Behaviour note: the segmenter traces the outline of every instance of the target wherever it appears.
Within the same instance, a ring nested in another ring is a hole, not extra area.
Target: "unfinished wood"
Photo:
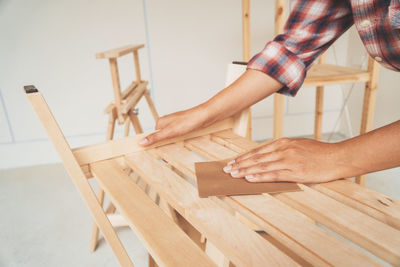
[[[192,185],[172,171],[166,165],[152,157],[147,151],[126,155],[127,163],[143,177],[145,177],[150,185],[155,188],[162,198],[163,198],[209,240],[223,252],[225,256],[237,266],[265,266],[269,265],[274,266],[296,265],[292,260],[240,222],[234,217],[210,199],[200,199],[197,195],[196,189]]]
[[[371,130],[372,130],[376,98],[377,86],[378,83],[379,69],[380,68],[378,63],[370,57],[368,63],[369,80],[366,84],[365,87],[361,121],[360,134],[363,134]],[[366,177],[365,175],[356,177],[356,182],[359,184],[364,186]]]
[[[229,267],[229,261],[218,248],[214,245],[208,239],[206,242],[205,252],[214,263],[219,267]]]
[[[136,50],[134,50],[133,53],[135,69],[136,77],[136,81],[139,82],[141,81],[141,75],[140,71],[139,58],[138,51]]]
[[[357,210],[347,206],[306,186],[301,186],[304,191],[283,193],[273,195],[278,199],[298,210],[353,242],[377,256],[394,265],[400,265],[400,231],[397,230]]]
[[[264,230],[270,234],[280,242],[291,248],[295,253],[309,262],[317,266],[324,266],[332,264],[340,266],[345,262],[350,262],[354,263],[361,262],[371,265],[375,264],[372,260],[344,242],[329,234],[308,220],[308,218],[292,209],[280,202],[268,196],[247,196],[225,197],[219,198],[232,206],[253,224],[255,224],[258,230]],[[171,145],[160,147],[156,149],[160,156],[170,164],[184,172],[190,178],[194,180],[196,179],[195,175],[194,164],[197,160],[197,156],[192,152],[183,147],[172,143]],[[350,255],[353,258],[349,259]]]
[[[156,147],[172,143],[175,143],[187,139],[201,136],[231,128],[233,124],[232,118],[228,118],[205,128],[197,130],[182,136],[168,139],[146,147],[139,145],[139,141],[149,134],[141,134],[120,139],[105,142],[93,145],[85,146],[73,149],[74,156],[81,165],[83,165],[97,161],[118,157],[128,153],[132,153],[150,149]]]
[[[242,39],[243,43],[242,45],[243,61],[248,62],[251,56],[250,33],[250,0],[242,0]],[[246,116],[247,123],[242,125],[235,126],[235,132],[242,136],[246,136],[249,140],[252,138],[251,111],[251,107],[242,112],[241,116]]]
[[[316,89],[316,97],[315,112],[314,133],[314,139],[320,141],[322,138],[322,120],[323,116],[324,96],[324,86],[317,86]],[[322,54],[319,59],[317,63],[321,64],[325,63],[325,54]]]
[[[135,114],[131,111],[130,111],[128,115],[129,115],[130,121],[131,121],[136,134],[140,134],[143,133],[143,130],[137,115]]]
[[[251,132],[252,131],[248,132],[250,128],[251,131],[251,129],[249,125],[251,125],[251,109],[249,108],[240,112],[234,116],[234,121],[233,130],[236,134],[241,136],[246,137],[251,140]]]
[[[274,112],[273,131],[273,138],[276,139],[283,137],[283,129],[284,109],[284,95],[275,92],[274,97]]]
[[[148,82],[146,80],[145,82],[141,82],[132,92],[125,100],[124,98],[124,104],[123,102],[120,108],[121,108],[121,112],[126,114],[131,110],[134,108],[141,98],[146,90],[147,90],[147,86]]]
[[[120,57],[127,54],[138,50],[144,47],[144,44],[139,44],[141,45],[128,45],[124,46],[114,49],[109,50],[102,52],[97,53],[96,56],[97,59],[108,58],[115,58]]]
[[[125,89],[124,90],[121,94],[121,98],[124,99],[141,83],[135,81],[133,82]]]
[[[216,160],[222,159],[226,159],[234,157],[238,154],[234,152],[223,146],[216,146],[214,142],[210,142],[210,139],[204,136],[200,136],[202,137],[198,137],[190,139],[185,140],[184,146],[195,151],[201,155],[209,159]],[[215,154],[221,155],[221,157],[215,156]]]
[[[102,186],[117,208],[127,220],[131,228],[139,238],[152,256],[158,265],[163,266],[215,266],[200,248],[196,246],[184,232],[143,192],[119,166],[114,160],[91,163],[92,170]]]
[[[155,121],[156,121],[156,123],[159,118],[159,116],[157,112],[152,99],[150,95],[148,90],[146,90],[146,92],[144,94],[146,100],[148,104],[150,110]]]
[[[94,223],[93,226],[92,237],[91,239],[89,251],[92,252],[93,252],[96,250],[98,242],[99,230],[99,229],[96,223]],[[98,199],[100,206],[103,207],[104,199],[104,195],[105,197],[104,191],[100,188],[99,187]],[[110,223],[112,224],[111,220]]]
[[[333,84],[358,83],[367,82],[370,78],[370,73],[367,71],[355,68],[346,67],[323,63],[325,64],[316,64],[308,70],[306,78],[303,84],[303,87],[321,86]]]
[[[361,187],[351,181],[345,180],[338,180],[332,182],[321,184],[311,186],[312,188],[321,192],[343,203],[360,211],[397,229],[400,230],[400,202],[394,199],[364,187]]]
[[[259,144],[243,138],[232,132],[232,130],[224,130],[224,131],[213,133],[211,136],[211,140],[232,150],[236,152],[241,153],[245,150],[243,149],[250,150],[256,148]]]
[[[99,227],[105,239],[111,247],[119,262],[123,266],[133,266],[131,261],[123,246],[99,203],[95,194],[92,189],[81,168],[75,158],[66,140],[45,101],[43,97],[38,91],[34,93],[28,93],[27,97],[40,120],[60,157],[70,176],[89,209],[96,223]]]
[[[110,58],[109,61],[113,88],[115,103],[115,105],[117,109],[117,115],[118,121],[121,125],[124,121],[124,118],[122,117],[121,108],[121,100],[122,102],[121,93],[120,84],[117,60],[116,58]]]

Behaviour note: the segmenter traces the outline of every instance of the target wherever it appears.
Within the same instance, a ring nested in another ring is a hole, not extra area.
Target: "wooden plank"
[[[133,50],[134,63],[135,67],[136,79],[137,82],[141,82],[141,75],[139,61],[139,57],[138,52],[136,49],[134,52]]]
[[[206,136],[202,136],[196,138],[185,140],[185,147],[189,148],[190,150],[194,150],[201,155],[209,159],[215,160],[224,159],[235,157],[237,153],[223,146],[215,146],[216,143],[212,142],[210,142],[209,138],[205,137]],[[220,156],[215,156],[215,154],[219,155]]]
[[[304,191],[283,193],[274,195],[277,199],[282,201],[336,232],[346,238],[375,255],[394,265],[400,265],[400,231],[393,228],[365,214],[360,212],[306,186],[300,185]]]
[[[159,194],[165,200],[197,229],[201,233],[224,253],[225,256],[237,266],[286,266],[297,265],[292,260],[257,234],[238,221],[235,217],[211,200],[206,198],[200,199],[197,195],[196,189],[189,183],[170,169],[165,164],[151,156],[147,151],[131,154],[125,157],[128,165],[142,177],[144,177],[147,181]]]
[[[316,99],[315,112],[314,131],[314,139],[320,141],[322,138],[322,122],[323,114],[324,94],[324,87],[319,85],[316,89]]]
[[[268,195],[263,196],[248,196],[226,197],[220,199],[233,207],[243,216],[248,219],[260,229],[265,231],[305,260],[316,266],[334,265],[339,266],[359,263],[368,266],[378,265],[374,261],[349,245],[328,233],[309,221],[309,219]],[[194,153],[181,146],[174,144],[157,148],[156,151],[161,157],[176,168],[183,172],[190,178],[196,180],[194,164],[199,158]]]
[[[133,265],[121,242],[118,237],[99,203],[97,198],[77,161],[76,160],[67,142],[42,95],[32,86],[27,86],[25,89],[27,93],[27,97],[45,129],[56,150],[72,180],[83,198],[96,223],[99,227],[106,240],[112,249],[118,260],[122,266],[133,266]]]
[[[276,93],[274,95],[274,109],[273,134],[273,138],[276,139],[283,137],[283,130],[284,124],[283,126],[284,114],[284,95]]]
[[[125,114],[127,114],[130,110],[134,108],[141,98],[147,89],[147,85],[148,83],[146,80],[145,82],[141,82],[129,96],[125,99],[121,105],[121,112]]]
[[[284,193],[275,195],[278,199],[299,210],[308,216],[316,220],[374,254],[392,263],[400,261],[400,231],[394,229],[389,226],[345,205],[330,198],[306,186],[301,185],[305,191]],[[234,140],[230,138],[228,141]],[[236,145],[241,146],[241,144]]]
[[[232,132],[232,130],[224,130],[224,131],[213,133],[211,136],[211,140],[232,150],[236,152],[241,153],[245,150],[243,149],[250,150],[256,148],[259,144],[255,142],[243,138]]]
[[[343,203],[360,211],[397,229],[400,230],[400,202],[384,195],[364,187],[359,186],[351,181],[345,180],[340,180],[311,186],[312,188],[321,192]]]
[[[125,89],[124,90],[121,95],[122,99],[125,99],[139,84],[139,83],[135,81],[133,82]]]
[[[335,84],[356,83],[360,83],[368,81],[370,79],[370,75],[368,71],[363,70],[359,69],[340,66],[328,64],[317,64],[312,67],[307,73],[306,79],[303,84],[303,87],[323,86],[326,85]]]
[[[97,59],[108,58],[115,58],[120,57],[127,54],[135,51],[144,47],[144,44],[139,44],[141,45],[128,45],[113,49],[102,52],[97,53],[96,56]]]
[[[92,171],[114,204],[125,218],[132,229],[155,260],[158,265],[163,266],[215,266],[199,247],[193,243],[189,237],[142,191],[120,167],[114,160],[98,162],[91,164]]]
[[[81,165],[83,165],[94,162],[107,159],[118,157],[128,153],[132,153],[150,149],[156,147],[172,143],[175,143],[190,138],[198,137],[227,129],[232,128],[233,122],[232,117],[218,122],[208,127],[194,131],[185,135],[178,137],[168,139],[146,147],[139,145],[140,140],[149,134],[149,133],[142,134],[105,142],[97,144],[75,148],[73,151],[75,157]]]

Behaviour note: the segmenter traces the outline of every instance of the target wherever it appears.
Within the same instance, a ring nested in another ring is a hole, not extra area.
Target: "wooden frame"
[[[99,181],[101,188],[110,196],[111,201],[150,253],[150,264],[164,266],[227,266],[231,264],[238,266],[290,266],[305,265],[328,266],[348,265],[375,266],[380,265],[374,259],[314,224],[314,220],[380,258],[396,266],[400,264],[400,202],[344,180],[318,185],[300,185],[303,191],[277,194],[199,198],[193,183],[195,179],[194,162],[233,157],[258,144],[233,133],[235,127],[245,133],[247,114],[243,113],[222,122],[188,135],[146,148],[137,145],[138,137],[130,137],[75,149],[70,148],[42,96],[32,85],[24,88],[28,98],[46,130],[62,161],[100,229],[122,266],[133,266],[113,227],[121,223],[103,209],[87,180],[86,171]],[[145,194],[143,184],[139,181],[143,181],[152,189],[166,202],[158,204],[150,194]],[[131,150],[124,148],[127,144],[133,146]],[[253,230],[266,231],[260,235]]]

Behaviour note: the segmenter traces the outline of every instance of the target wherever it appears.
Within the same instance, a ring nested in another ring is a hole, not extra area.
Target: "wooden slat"
[[[139,84],[139,83],[135,81],[133,82],[125,89],[124,90],[121,95],[122,99],[125,99]]]
[[[400,264],[400,231],[399,231],[356,210],[326,196],[306,186],[301,186],[305,191],[295,192],[291,192],[275,195],[278,199],[295,208],[324,225],[333,230],[374,254],[391,263]]]
[[[254,148],[258,146],[259,144],[253,141],[243,138],[232,132],[232,130],[224,130],[224,131],[213,133],[211,136],[211,140],[212,140],[236,152],[241,153],[245,150],[249,150]]]
[[[187,139],[201,136],[231,128],[232,128],[233,122],[232,118],[229,118],[216,123],[210,126],[187,134],[179,137],[167,139],[147,147],[139,146],[139,141],[144,137],[148,135],[149,133],[142,134],[105,142],[93,145],[85,146],[73,149],[74,156],[81,165],[83,165],[94,162],[121,156],[125,154],[137,152],[172,143],[175,143]]]
[[[284,254],[257,234],[238,221],[238,220],[210,199],[205,198],[201,199],[197,195],[196,189],[189,183],[170,169],[167,165],[156,159],[146,151],[127,155],[126,160],[127,164],[142,177],[159,193],[160,197],[165,200],[203,234],[216,246],[221,250],[228,259],[238,266],[292,266],[297,264]]]
[[[261,230],[263,230],[291,249],[295,253],[307,261],[316,266],[336,265],[337,266],[361,264],[368,266],[378,265],[374,261],[346,243],[336,238],[309,221],[308,218],[288,207],[284,204],[268,195],[262,196],[248,196],[226,197],[220,199],[231,205],[244,216],[257,226]],[[194,162],[198,161],[198,156],[184,147],[174,144],[157,148],[156,152],[171,165],[183,172],[190,178],[194,180],[196,179],[195,175]]]
[[[203,136],[191,139],[190,139],[185,142],[185,146],[190,149],[195,149],[197,153],[209,159],[217,160],[221,158],[213,155],[217,153],[224,159],[230,158],[235,156],[238,154],[237,153],[222,146],[216,146],[211,142],[209,142],[209,138],[205,137],[206,136]]]
[[[313,188],[341,202],[358,210],[399,230],[400,230],[400,202],[394,199],[388,197],[382,194],[356,184],[347,180],[339,180],[337,181],[310,186]]]
[[[134,108],[141,98],[147,89],[147,85],[148,83],[149,82],[145,81],[139,84],[132,93],[123,100],[123,104],[121,105],[121,109],[122,113],[126,114],[133,108]]]
[[[296,209],[348,239],[377,256],[396,266],[400,264],[400,231],[397,230],[379,221],[318,192],[306,186],[300,185],[304,191],[298,192],[291,192],[276,194],[275,197]]]
[[[102,52],[97,53],[96,56],[97,59],[108,58],[115,58],[120,57],[127,54],[135,51],[144,47],[144,44],[139,44],[141,45],[128,45],[121,47],[109,50]]]
[[[320,86],[332,84],[358,83],[365,82],[370,79],[370,75],[368,71],[352,68],[334,65],[328,64],[316,64],[307,72],[307,76],[302,87]]]
[[[159,266],[215,266],[212,262],[198,246],[194,244],[188,236],[149,198],[119,166],[114,160],[108,160],[91,164],[92,171],[107,194],[111,198],[113,203],[122,214],[132,229],[155,260]]]

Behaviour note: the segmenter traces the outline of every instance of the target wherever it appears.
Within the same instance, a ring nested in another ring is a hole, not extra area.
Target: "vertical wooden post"
[[[134,58],[135,67],[136,75],[136,80],[139,84],[141,81],[141,77],[139,61],[138,50],[136,50],[133,52]]]
[[[110,67],[114,93],[115,103],[115,104],[117,108],[117,115],[119,123],[120,124],[124,123],[124,119],[120,110],[121,104],[121,93],[119,75],[118,69],[117,60],[116,58],[109,58]]]
[[[283,137],[283,130],[284,108],[284,96],[280,94],[274,93],[274,114],[273,137],[275,139]],[[275,36],[283,32],[284,24],[285,20],[286,0],[275,0]]]
[[[371,130],[373,126],[374,111],[375,107],[377,87],[379,71],[379,64],[369,57],[368,66],[368,71],[370,74],[370,80],[366,83],[365,87],[363,107],[362,114],[361,123],[360,134],[363,134]],[[361,175],[363,176],[356,177],[356,183],[364,186],[365,184],[366,175]]]
[[[242,0],[242,28],[243,50],[243,60],[247,63],[250,59],[250,52],[251,54],[250,47],[250,0]],[[249,108],[248,115],[248,123],[246,133],[246,137],[251,140],[252,136],[252,131],[251,112],[251,108]]]
[[[322,121],[323,115],[324,95],[324,86],[317,86],[316,89],[316,99],[315,114],[314,133],[314,137],[315,139],[320,141],[322,138]],[[319,60],[319,64],[321,64],[325,63],[325,54],[324,54],[320,56]]]

